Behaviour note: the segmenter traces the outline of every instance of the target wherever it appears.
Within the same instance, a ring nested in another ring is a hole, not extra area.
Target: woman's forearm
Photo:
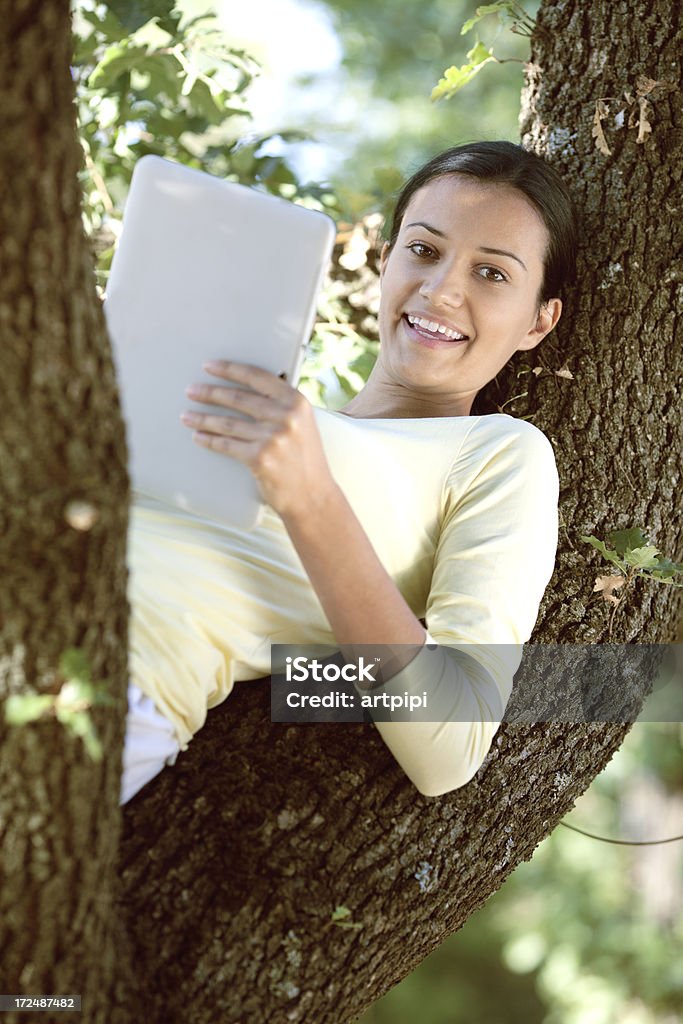
[[[425,638],[425,630],[406,602],[380,561],[368,537],[342,491],[333,480],[309,498],[304,508],[286,513],[282,517],[291,539],[327,616],[336,640],[341,645],[423,645]]]

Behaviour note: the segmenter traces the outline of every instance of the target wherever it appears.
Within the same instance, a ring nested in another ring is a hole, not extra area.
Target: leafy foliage
[[[473,48],[467,53],[468,62],[460,67],[452,66],[445,71],[442,78],[432,91],[431,100],[447,99],[451,97],[474,77],[487,63],[498,60],[493,56],[492,50],[487,49],[481,42],[477,42]]]
[[[591,545],[618,570],[618,576],[597,576],[593,593],[599,593],[603,600],[612,604],[613,608],[609,624],[609,631],[611,635],[616,609],[623,601],[628,589],[635,578],[640,576],[677,587],[683,587],[683,579],[679,580],[677,576],[683,576],[683,565],[662,556],[658,549],[650,543],[649,539],[639,526],[627,529],[608,533],[608,544],[593,535],[581,536],[581,540]],[[614,594],[614,589],[619,589],[620,597]]]
[[[641,528],[636,527],[625,530],[612,532],[608,536],[609,547],[604,542],[592,535],[580,537],[583,541],[593,546],[626,577],[638,574],[678,587],[683,587],[683,580],[677,581],[676,577],[683,574],[683,564],[676,563],[661,555],[658,549],[651,544]]]
[[[80,133],[85,154],[84,213],[86,228],[95,238],[101,276],[106,273],[120,225],[121,210],[135,163],[143,155],[154,153],[241,183],[255,185],[272,193],[324,205],[326,192],[313,186],[304,191],[286,160],[267,151],[275,136],[244,137],[250,117],[245,94],[260,68],[247,52],[229,47],[212,14],[186,19],[169,0],[113,0],[105,6],[88,0],[77,0],[74,18],[74,52],[72,72],[76,83]]]
[[[498,2],[478,7],[474,16],[468,19],[463,25],[461,32],[462,36],[469,33],[480,21],[490,15],[496,15],[502,18],[508,25],[511,31],[521,35],[530,35],[534,28],[534,20],[524,8],[513,0],[502,0]]]
[[[169,0],[111,0],[106,5],[78,0],[75,11],[73,74],[76,82],[81,139],[85,153],[84,194],[84,219],[98,258],[97,268],[100,284],[104,286],[121,224],[122,209],[136,161],[148,153],[159,155],[232,181],[250,185],[336,215],[337,199],[328,187],[301,183],[285,157],[271,155],[268,145],[276,139],[292,142],[305,137],[305,133],[289,131],[263,136],[245,135],[249,123],[248,90],[261,68],[245,50],[229,47],[213,14],[186,19]],[[349,324],[349,316],[331,281],[323,300],[323,323],[315,330],[302,376],[302,388],[317,404],[329,404],[356,393],[365,380],[350,363],[360,359],[367,373],[374,359],[367,360],[368,342]]]
[[[431,93],[431,100],[449,99],[475,77],[488,62],[506,63],[495,56],[492,48],[486,47],[478,40],[467,54],[467,62],[459,67],[454,65],[446,69],[443,76]],[[501,0],[501,2],[484,5],[476,9],[476,13],[463,24],[460,35],[467,34],[486,17],[494,15],[508,24],[511,32],[525,36],[530,36],[534,27],[533,19],[524,8],[513,0]],[[507,58],[515,61],[519,58]]]
[[[111,705],[113,701],[106,691],[106,685],[93,683],[87,658],[81,649],[72,648],[64,652],[59,663],[58,677],[61,684],[59,691],[55,694],[32,693],[14,694],[8,697],[5,706],[5,718],[9,725],[20,726],[51,716],[55,718],[74,735],[81,738],[91,758],[95,761],[102,760],[103,750],[89,712],[93,706]]]
[[[498,67],[495,75],[476,76],[468,88],[468,102],[459,105],[457,111],[446,105],[427,102],[440,69],[446,67],[461,47],[461,25],[472,9],[470,0],[372,0],[324,0],[324,7],[332,14],[343,50],[343,102],[337,112],[317,129],[317,137],[339,152],[339,164],[331,176],[335,191],[339,191],[344,216],[354,220],[382,206],[404,178],[438,151],[476,137],[518,139],[519,90],[521,83],[520,65],[508,64]],[[528,50],[523,40],[510,36],[509,56],[522,59]],[[483,22],[482,44],[491,47],[495,38],[494,17]],[[351,103],[361,116],[344,115]]]

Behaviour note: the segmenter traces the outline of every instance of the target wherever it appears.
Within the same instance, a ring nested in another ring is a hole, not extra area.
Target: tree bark
[[[69,70],[71,42],[68,0],[1,1],[0,8],[0,317],[3,399],[0,405],[0,577],[0,693],[4,712],[9,697],[59,693],[64,682],[59,669],[60,656],[71,647],[83,651],[94,681],[108,681],[113,706],[88,710],[108,756],[94,763],[81,742],[49,712],[27,725],[8,725],[0,714],[0,878],[0,946],[2,950],[0,990],[8,994],[80,994],[88,1008],[87,1020],[105,1021],[108,996],[120,972],[122,951],[115,951],[113,907],[120,820],[117,804],[123,725],[127,618],[124,559],[127,500],[126,456],[111,360],[80,215],[80,159]],[[8,1014],[7,1022],[27,1019],[26,1014]]]
[[[119,858],[121,919],[140,988],[134,1004],[122,985],[109,1019],[157,1022],[351,1022],[469,917],[555,826],[608,761],[628,728],[611,724],[503,726],[484,765],[470,785],[442,798],[422,798],[406,780],[371,726],[287,726],[270,724],[267,683],[240,684],[173,767],[158,777],[125,809]],[[587,5],[569,0],[541,5],[524,102],[522,137],[559,166],[574,188],[582,212],[584,242],[578,283],[568,299],[558,336],[537,353],[545,373],[517,375],[524,364],[517,363],[498,380],[503,394],[529,393],[506,408],[516,415],[531,415],[555,446],[561,479],[562,530],[560,555],[533,640],[581,644],[672,640],[677,608],[670,587],[640,583],[616,616],[614,636],[608,634],[609,605],[591,601],[594,576],[605,570],[578,535],[636,525],[649,527],[658,546],[674,558],[680,552],[680,524],[675,515],[683,417],[674,399],[683,356],[673,340],[682,297],[681,270],[671,263],[680,246],[673,206],[681,174],[681,97],[665,83],[680,83],[681,26],[667,2]],[[72,757],[80,749],[41,724],[42,753],[30,751],[31,779],[50,741],[53,761],[40,776],[60,778],[74,808],[84,775]],[[628,91],[635,99],[625,112],[625,125],[603,122],[611,156],[601,154],[591,133],[596,102]],[[107,844],[116,841],[116,821],[107,809],[96,816],[83,792],[79,812],[90,834],[108,818]],[[103,560],[81,556],[81,590],[100,587]],[[17,349],[17,373],[40,372],[50,351],[37,362],[27,341]],[[40,563],[40,602],[52,600],[47,587],[71,577]],[[110,946],[99,937],[95,953],[80,935],[71,942],[88,960],[107,961]],[[63,617],[80,640],[85,602],[71,606],[62,598]],[[39,615],[44,627],[53,620],[33,603],[20,636],[26,636]],[[104,864],[105,895],[110,892],[107,848],[92,854],[90,869]],[[114,631],[104,634],[109,677],[116,662]],[[110,775],[119,766],[118,734],[108,736]],[[640,104],[638,75],[660,82]],[[636,125],[627,127],[634,110],[648,114],[652,132]],[[92,773],[93,791],[109,792],[110,779]],[[31,633],[32,651],[45,652],[45,639]],[[23,818],[16,842],[26,842],[30,823]],[[93,871],[80,883],[92,898]],[[568,363],[573,381],[554,375]],[[96,606],[113,614],[112,597]],[[44,433],[31,438],[39,453]],[[339,906],[351,913],[335,921]],[[93,287],[82,280],[79,295]]]
[[[553,637],[564,642],[599,642],[605,639],[604,625],[610,605],[586,602],[592,568],[604,572],[606,563],[590,556],[579,535],[593,533],[602,538],[610,531],[640,524],[660,549],[674,559],[681,554],[680,481],[683,422],[679,397],[683,383],[681,316],[683,309],[683,273],[680,201],[683,172],[683,106],[680,95],[682,30],[679,4],[599,0],[595,3],[546,3],[541,6],[520,121],[523,143],[548,158],[570,182],[581,216],[582,244],[577,284],[569,296],[557,332],[538,349],[539,363],[554,371],[567,366],[575,379],[561,379],[551,372],[517,378],[517,391],[529,390],[526,398],[510,406],[515,415],[533,414],[533,419],[549,436],[555,448],[561,479],[561,511],[566,533],[554,580],[543,605],[544,622],[553,621]],[[617,612],[613,639],[623,642],[672,641],[680,606],[668,586],[638,581],[636,590]],[[601,126],[608,155],[600,150],[594,134],[596,111],[608,109]]]

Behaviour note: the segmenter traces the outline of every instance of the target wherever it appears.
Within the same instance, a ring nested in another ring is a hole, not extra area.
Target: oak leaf
[[[654,80],[644,75],[639,75],[636,81],[636,95],[639,97],[647,96],[656,87],[662,83],[656,80]]]
[[[645,142],[646,135],[652,131],[652,127],[648,119],[648,114],[653,110],[645,96],[639,96],[639,103],[638,134],[636,141],[641,144]]]
[[[604,100],[598,99],[596,102],[595,112],[593,120],[592,136],[595,138],[595,143],[597,148],[603,155],[607,156],[611,155],[611,151],[608,146],[604,133],[601,122],[609,114],[609,109]]]
[[[610,575],[606,576],[597,576],[593,592],[599,592],[602,599],[615,605],[619,604],[621,599],[615,596],[613,592],[624,585],[625,581],[625,577],[620,575]]]

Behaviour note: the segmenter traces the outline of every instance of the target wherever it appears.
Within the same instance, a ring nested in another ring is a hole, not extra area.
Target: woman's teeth
[[[434,321],[430,321],[423,318],[408,315],[407,319],[411,326],[437,334],[442,334],[445,338],[455,340],[465,340],[467,336],[460,333]]]

